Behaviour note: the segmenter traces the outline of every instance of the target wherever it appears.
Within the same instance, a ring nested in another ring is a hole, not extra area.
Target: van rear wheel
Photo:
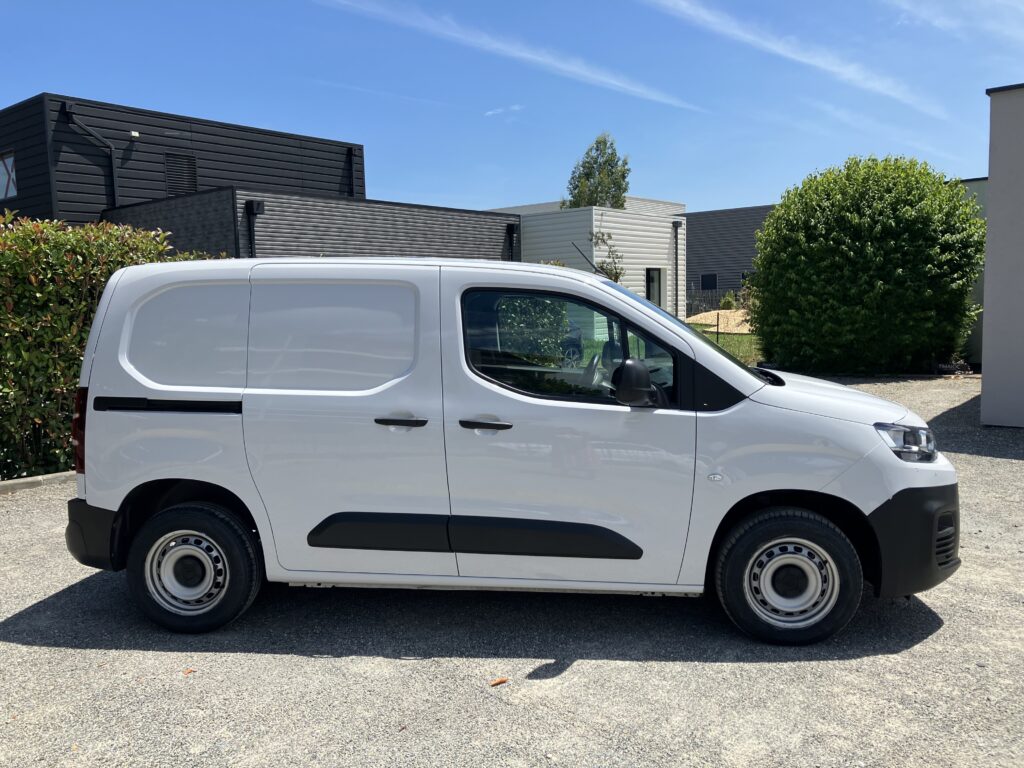
[[[753,637],[776,644],[808,644],[830,637],[845,627],[855,614],[860,602],[863,586],[862,568],[855,548],[843,532],[822,516],[804,509],[777,507],[764,510],[738,525],[729,535],[720,550],[716,565],[716,586],[720,600],[728,616],[742,630]]]
[[[229,511],[217,505],[202,503],[185,503],[162,510],[144,524],[132,541],[127,560],[127,575],[130,591],[141,609],[148,617],[165,628],[177,632],[196,633],[214,630],[237,618],[251,605],[261,585],[262,577],[256,542]]]

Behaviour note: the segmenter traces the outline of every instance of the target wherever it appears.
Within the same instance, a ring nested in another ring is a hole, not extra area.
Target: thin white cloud
[[[919,140],[912,132],[878,120],[864,114],[851,111],[828,102],[813,100],[808,100],[808,103],[835,121],[843,124],[860,132],[872,134],[932,157],[941,158],[951,162],[960,162],[962,158]]]
[[[521,111],[525,108],[519,104],[514,104],[506,107],[500,107],[489,110],[483,113],[483,117],[490,117],[508,113],[513,113]]]
[[[963,21],[948,14],[934,2],[922,2],[918,0],[883,0],[888,4],[903,12],[905,18],[909,18],[915,21],[924,23],[943,31],[959,34],[963,27]]]
[[[497,36],[485,31],[460,24],[449,16],[432,16],[414,6],[387,3],[379,4],[361,0],[320,0],[323,4],[356,13],[391,24],[413,29],[432,36],[495,55],[520,61],[563,77],[649,101],[687,110],[704,111],[698,107],[667,93],[620,74],[562,53],[535,47],[521,41]]]
[[[858,62],[844,58],[826,49],[803,43],[791,37],[783,37],[713,8],[706,7],[696,0],[645,0],[651,6],[720,35],[760,50],[819,70],[846,84],[896,100],[930,116],[945,118],[947,113],[940,106],[914,93],[909,86],[886,74],[874,71]]]
[[[1024,43],[1024,4],[1016,0],[933,0],[926,2],[919,0],[883,0],[901,12],[901,19],[910,19],[962,38],[973,32],[992,38],[1002,38],[1016,44]]]

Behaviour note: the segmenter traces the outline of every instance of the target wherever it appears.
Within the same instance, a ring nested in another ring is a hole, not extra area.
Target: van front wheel
[[[237,618],[251,605],[262,582],[260,563],[254,539],[226,509],[215,505],[202,503],[185,503],[162,510],[144,524],[132,541],[127,560],[127,577],[130,590],[142,611],[157,624],[176,632],[196,633],[214,630]]]
[[[831,636],[846,626],[859,606],[863,585],[862,568],[855,548],[843,532],[822,516],[804,509],[776,507],[764,510],[738,525],[729,535],[720,550],[716,566],[716,585],[719,597],[728,616],[741,630],[754,637],[771,643],[796,645],[816,642]]]

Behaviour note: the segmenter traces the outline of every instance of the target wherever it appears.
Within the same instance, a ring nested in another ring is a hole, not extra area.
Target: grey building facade
[[[286,133],[43,93],[0,111],[0,206],[33,218],[55,218],[74,224],[103,220],[168,231],[174,249],[225,253],[232,256],[290,256],[441,255],[508,260],[517,258],[519,216],[367,200],[363,145]]]
[[[758,206],[685,213],[686,227],[687,291],[692,293],[702,291],[738,291],[742,285],[743,278],[753,270],[753,259],[756,254],[755,233],[763,224],[773,205]]]

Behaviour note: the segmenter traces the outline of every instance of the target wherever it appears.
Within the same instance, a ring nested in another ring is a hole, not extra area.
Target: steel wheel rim
[[[788,629],[798,629],[810,626],[822,620],[834,607],[838,599],[840,588],[840,580],[833,559],[821,546],[800,538],[779,538],[761,547],[748,563],[744,576],[744,593],[748,604],[759,618],[772,626]],[[799,588],[801,580],[805,586]]]
[[[148,551],[145,564],[145,579],[148,592],[162,608],[180,615],[198,615],[212,610],[221,600],[226,592],[229,576],[228,566],[223,550],[217,542],[205,534],[192,530],[178,530],[161,537]]]

